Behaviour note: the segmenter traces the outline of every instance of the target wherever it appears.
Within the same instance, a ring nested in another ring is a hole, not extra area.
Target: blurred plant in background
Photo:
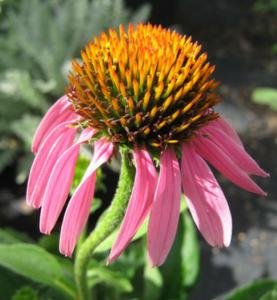
[[[276,17],[277,11],[277,0],[256,0],[254,3],[253,9],[258,13],[265,14],[271,14]],[[274,42],[271,48],[273,54],[277,54],[277,42]]]
[[[151,7],[147,4],[141,5],[134,13],[125,7],[123,0],[78,0],[52,0],[48,1],[32,0],[23,0],[21,1],[3,1],[2,6],[2,14],[0,22],[0,122],[0,172],[14,161],[15,157],[19,156],[17,182],[21,184],[25,180],[32,156],[29,152],[30,143],[39,119],[50,103],[63,93],[67,75],[72,57],[78,57],[80,50],[86,42],[102,31],[110,27],[114,27],[120,24],[135,23],[145,21],[149,15]]]
[[[277,111],[277,90],[276,88],[264,87],[258,87],[253,90],[251,99],[254,102],[261,105],[268,105],[273,111]]]
[[[256,0],[254,4],[254,8],[256,11],[265,12],[276,12],[277,10],[277,1],[275,0]]]
[[[71,58],[79,56],[79,52],[87,42],[100,32],[110,27],[115,27],[120,23],[126,24],[130,22],[135,23],[147,20],[151,7],[146,3],[135,11],[128,10],[122,0],[20,0],[0,0],[0,172],[8,165],[16,163],[18,168],[17,183],[24,183],[32,156],[29,149],[34,131],[42,115],[52,102],[63,93]],[[112,300],[117,299],[164,300],[170,299],[179,300],[190,299],[190,292],[195,286],[200,272],[200,251],[196,231],[186,207],[183,207],[178,231],[174,246],[165,264],[160,268],[151,268],[147,261],[145,250],[145,236],[147,224],[143,226],[134,239],[133,245],[122,255],[121,259],[108,267],[105,266],[105,259],[117,233],[116,231],[96,249],[96,254],[90,262],[88,274],[90,287],[92,287],[95,299]],[[49,300],[76,299],[76,287],[74,283],[73,261],[60,256],[58,249],[58,236],[55,234],[34,240],[20,232],[2,228],[0,232],[0,299],[9,300]],[[219,298],[223,300],[274,300],[277,296],[277,280],[265,279],[247,285]],[[252,100],[257,103],[268,105],[276,111],[276,89],[268,88],[258,88],[253,91]],[[254,9],[260,13],[277,11],[277,1],[256,0]],[[88,163],[86,156],[82,156],[79,160],[75,174],[73,189],[77,186]],[[102,205],[100,198],[95,200],[91,210],[96,212]],[[101,172],[97,185],[99,190],[104,188],[102,180],[104,176]],[[276,52],[276,44],[271,47]]]

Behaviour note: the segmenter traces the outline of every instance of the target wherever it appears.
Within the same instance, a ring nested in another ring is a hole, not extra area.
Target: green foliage
[[[256,0],[256,2],[254,4],[254,10],[256,10],[258,12],[277,12],[277,0]]]
[[[78,0],[51,0],[47,1],[37,0],[22,0],[20,1],[4,1],[0,23],[0,132],[1,136],[0,145],[0,172],[8,165],[14,162],[15,158],[19,156],[28,163],[21,163],[17,180],[20,183],[24,181],[30,165],[31,158],[29,151],[32,136],[42,115],[50,104],[64,93],[67,75],[72,58],[79,57],[79,53],[86,43],[102,31],[108,28],[131,22],[138,22],[145,21],[149,15],[150,7],[146,4],[142,5],[138,10],[133,12],[126,8],[123,0]]]
[[[90,162],[89,158],[87,156],[81,155],[78,158],[76,165],[75,171],[72,184],[71,187],[71,193],[73,193],[76,189],[80,183],[85,172]]]
[[[252,101],[256,103],[264,105],[268,105],[271,109],[277,111],[277,89],[273,88],[265,87],[257,87],[259,88],[255,88],[252,94]]]
[[[194,229],[190,218],[186,212],[181,217],[177,240],[170,256],[164,267],[160,269],[151,267],[146,257],[145,240],[140,238],[146,234],[147,221],[141,232],[137,235],[136,240],[122,255],[119,260],[110,266],[105,266],[108,247],[96,255],[97,260],[91,260],[88,272],[89,283],[101,297],[101,299],[125,299],[122,295],[130,295],[145,300],[158,300],[169,299],[184,299],[175,297],[176,293],[181,295],[194,284],[198,274],[199,253]],[[72,260],[68,260],[54,256],[48,252],[57,253],[58,236],[56,234],[39,239],[38,246],[21,243],[29,239],[9,230],[0,229],[0,265],[16,273],[10,273],[0,267],[0,289],[2,285],[8,287],[8,295],[14,294],[15,290],[27,285],[38,291],[39,299],[65,299],[73,293],[74,287],[72,264]],[[50,291],[37,286],[31,283],[36,282],[51,287]],[[54,289],[64,293],[60,296],[55,296]],[[165,293],[171,284],[179,290],[171,289]],[[23,276],[30,282],[23,280],[15,274]],[[64,288],[71,292],[65,293]],[[51,297],[45,296],[51,294]]]
[[[7,70],[0,74],[0,132],[1,136],[0,145],[0,171],[10,163],[13,161],[16,156],[23,152],[28,153],[33,135],[39,121],[39,117],[31,114],[41,114],[47,107],[47,103],[45,99],[34,86],[29,75],[26,71],[12,70]],[[25,157],[27,162],[30,155]],[[26,167],[29,167],[29,163]]]
[[[146,299],[157,300],[159,299],[161,295],[161,291],[163,283],[163,279],[160,271],[158,268],[154,268],[150,266],[149,261],[147,261],[145,265],[144,272],[144,279],[145,283],[144,284],[143,295],[143,299],[148,300]]]
[[[146,257],[146,259],[142,275],[142,282],[138,283],[141,287],[140,295],[139,299],[148,300],[156,299],[159,300],[173,299],[178,300],[184,300],[187,295],[190,288],[194,286],[197,280],[199,272],[200,253],[197,236],[193,222],[187,211],[183,208],[184,210],[180,217],[180,221],[177,236],[172,249],[164,265],[160,268],[152,268],[149,263]],[[95,252],[99,254],[103,253],[105,258],[106,253],[111,247],[114,240],[118,233],[116,230],[113,234],[97,247]],[[134,238],[132,244],[128,250],[132,252],[141,238],[147,233],[147,220],[142,226]],[[116,265],[123,261],[126,255],[125,252],[115,264]],[[138,296],[139,291],[135,286],[133,295]],[[142,245],[144,252],[146,247],[144,239]],[[137,268],[141,267],[140,266],[139,262],[136,267]],[[132,268],[136,268],[134,264]],[[126,266],[125,270],[129,268]]]
[[[64,276],[62,266],[55,257],[41,248],[35,245],[20,243],[16,244],[7,245],[3,244],[0,244],[0,265],[15,273],[24,277],[30,280],[53,288],[61,291],[66,294],[73,295],[74,291],[67,283]]]
[[[257,280],[253,282],[242,287],[238,288],[223,296],[219,298],[221,299],[228,300],[273,300],[277,299],[277,298],[273,296],[276,295],[277,285],[277,281],[275,280],[267,279],[263,279],[261,280]]]
[[[105,263],[107,258],[107,252],[95,255],[95,260],[91,260],[88,271],[89,279],[89,283],[93,290],[94,298],[97,299],[107,300],[114,299],[112,300],[133,299],[145,299],[152,300],[152,298],[142,298],[144,293],[146,281],[144,279],[144,267],[146,263],[145,258],[146,251],[144,238],[132,244],[132,246],[125,250],[117,261],[105,267]]]
[[[48,1],[34,0],[22,0],[19,4],[17,9],[8,10],[7,14],[6,27],[6,34],[0,42],[3,55],[0,56],[0,64],[8,68],[13,67],[28,71],[32,78],[39,79],[44,86],[47,82],[48,89],[57,96],[61,94],[64,88],[66,71],[68,70],[69,63],[72,58],[78,56],[81,49],[87,42],[102,31],[108,28],[117,26],[121,23],[144,21],[147,17],[149,13],[149,5],[142,6],[137,12],[131,13],[125,6],[123,1],[101,0],[81,0],[77,1],[73,0],[52,0]],[[30,15],[30,7],[32,7],[32,12]]]
[[[40,248],[34,245],[28,244],[14,244],[10,245],[0,245],[0,265],[1,265],[25,277],[37,282],[52,286],[55,286],[55,283],[58,278],[62,277],[62,271],[59,264],[53,257],[46,252]]]
[[[95,250],[95,253],[99,253],[104,252],[110,249],[111,248],[113,243],[119,232],[119,228],[116,230],[107,238],[101,243],[99,244]],[[134,237],[132,241],[136,241],[138,239],[143,237],[147,232],[148,219],[142,225]]]
[[[44,235],[40,237],[37,243],[37,245],[49,252],[55,254],[59,254],[58,248],[59,240],[59,236],[57,233],[53,233],[50,235]]]
[[[6,229],[0,228],[0,245],[3,244],[11,244],[25,242],[31,242],[31,240],[28,236],[23,233],[19,232],[9,228],[4,228]]]
[[[134,299],[151,300],[165,300],[170,299],[179,300],[185,300],[191,288],[195,285],[199,270],[199,248],[194,226],[190,216],[183,205],[183,211],[181,215],[177,236],[169,257],[161,268],[152,268],[146,253],[146,241],[145,236],[147,229],[147,222],[142,226],[142,230],[137,235],[134,242],[124,252],[116,262],[108,266],[105,265],[108,251],[107,244],[103,249],[95,254],[94,258],[89,260],[87,276],[89,285],[92,290],[95,299],[110,300]],[[0,229],[0,290],[5,290],[4,298],[21,300],[28,299],[57,300],[76,299],[75,286],[73,275],[73,259],[68,259],[58,256],[58,235],[55,234],[41,238],[36,245],[26,243],[29,239],[13,231]],[[269,300],[272,298],[266,298],[262,300]]]
[[[94,252],[97,253],[105,252],[106,251],[111,248],[114,241],[119,232],[119,228],[116,230],[107,238],[101,243],[98,245]],[[135,241],[143,237],[147,232],[148,223],[148,219],[146,219],[137,232],[134,237],[132,241]],[[182,213],[187,209],[185,199],[186,198],[182,197],[181,202],[181,208],[180,212]],[[194,226],[193,223],[192,226]],[[193,227],[192,230],[194,230]],[[197,239],[196,242],[197,244]]]
[[[18,290],[12,298],[12,300],[38,300],[38,292],[36,291],[32,288],[28,286],[25,286]]]
[[[200,253],[196,234],[194,226],[188,212],[184,212],[180,217],[178,232],[172,249],[165,263],[161,267],[161,271],[164,283],[162,289],[162,300],[171,299],[178,299],[182,300],[186,299],[188,292],[188,288],[192,287],[196,282],[199,270]]]
[[[92,157],[91,153],[85,153],[88,151],[84,151],[84,153],[82,153],[79,156],[76,164],[74,176],[72,185],[71,186],[71,193],[73,193],[80,183],[87,168],[88,167]],[[96,181],[96,190],[106,192],[106,188],[103,182],[104,178],[105,178],[103,172],[101,168],[98,168],[96,172],[97,172]],[[97,199],[94,210],[98,209],[100,207],[100,203]]]
[[[191,218],[188,214],[188,212],[184,212],[184,230],[182,250],[183,255],[182,256],[182,270],[183,286],[188,288],[193,287],[197,280],[200,269],[200,252],[198,240],[197,235],[195,228],[195,224],[193,222]]]
[[[272,289],[274,290],[269,291],[260,298],[260,300],[276,300],[277,298],[277,288]]]
[[[274,43],[272,46],[272,53],[276,55],[277,53],[277,43]]]
[[[28,285],[29,283],[26,278],[21,277],[21,276],[11,272],[3,267],[0,266],[0,289],[1,293],[0,294],[1,298],[0,299],[6,300],[11,299],[17,290],[24,286]]]
[[[113,270],[104,266],[100,266],[98,262],[96,261],[91,261],[90,263],[90,267],[87,274],[88,274],[89,286],[92,287],[98,284],[103,283],[107,286],[113,287],[116,290],[120,292],[127,293],[131,292],[133,289],[131,283],[125,275],[125,274],[119,271]]]

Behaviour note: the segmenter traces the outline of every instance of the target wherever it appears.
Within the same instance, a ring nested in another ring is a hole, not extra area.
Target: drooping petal
[[[215,120],[209,123],[209,125],[214,126],[218,128],[224,132],[238,144],[243,147],[243,144],[237,132],[236,131],[224,118],[220,117]]]
[[[164,262],[169,252],[174,240],[176,233],[178,224],[180,209],[181,185],[181,180],[179,164],[173,149],[167,149],[161,154],[160,165],[160,172],[151,211],[148,228],[148,251],[151,262],[153,266],[159,266]]]
[[[211,140],[216,143],[219,148],[229,156],[231,160],[242,169],[248,173],[254,175],[266,177],[270,175],[261,169],[254,159],[246,152],[244,148],[239,146],[235,141],[222,131],[214,127],[212,128],[208,126],[205,128],[203,128],[202,132],[206,133]]]
[[[67,149],[59,159],[55,165],[48,182],[43,198],[41,211],[40,218],[40,230],[42,233],[49,234],[52,230],[64,205],[67,198],[74,174],[75,167],[80,148],[80,144],[75,144],[68,149]]]
[[[154,194],[157,182],[157,173],[155,167],[149,154],[146,150],[140,149],[136,149],[133,151],[136,169],[136,172],[133,189],[125,215],[121,225],[119,233],[113,245],[108,259],[108,263],[110,263],[117,259],[123,251],[128,245],[136,233],[138,229],[142,223],[149,212],[154,198]]]
[[[64,122],[59,125],[52,130],[47,137],[43,142],[35,158],[31,168],[28,180],[26,197],[27,199],[27,204],[31,205],[37,208],[41,205],[40,200],[43,192],[41,188],[45,188],[46,184],[51,172],[54,165],[59,156],[73,143],[75,134],[77,129],[69,126],[71,122]],[[37,189],[38,197],[32,197],[35,189]]]
[[[82,143],[89,139],[95,132],[93,129],[88,129],[83,131],[78,141],[65,151],[59,158],[56,162],[53,168],[45,189],[45,191],[43,195],[41,212],[40,217],[40,231],[43,233],[49,234],[53,228],[66,201],[74,175],[75,167],[79,152],[81,143]]]
[[[199,136],[193,140],[194,145],[195,144],[197,151],[200,155],[217,169],[227,178],[234,183],[244,189],[250,192],[265,196],[266,194],[248,175],[245,171],[244,171],[236,164],[231,160],[229,156],[225,153],[214,143],[210,139],[203,137]]]
[[[52,130],[54,128],[61,123],[66,121],[73,120],[73,121],[77,119],[78,118],[77,114],[73,111],[72,106],[72,105],[68,100],[67,96],[63,96],[53,105],[52,105],[43,118],[40,123],[37,129],[33,139],[32,146],[32,151],[33,153],[37,153],[40,146],[43,141]]]
[[[113,144],[104,138],[95,143],[95,150],[93,158],[80,184],[73,194],[65,213],[62,225],[60,239],[60,243],[59,248],[61,253],[67,256],[71,256],[77,241],[81,233],[88,218],[91,205],[93,198],[94,193],[96,176],[96,172],[97,168],[108,160],[111,156],[113,152]]]
[[[183,146],[182,151],[182,162],[181,166],[182,182],[183,191],[186,197],[186,201],[193,218],[199,230],[210,245],[220,247],[229,245],[231,240],[232,230],[232,220],[228,204],[222,191],[217,181],[206,162],[194,151],[193,146],[188,144]]]

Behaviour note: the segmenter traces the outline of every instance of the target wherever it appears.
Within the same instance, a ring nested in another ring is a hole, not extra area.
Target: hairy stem
[[[130,164],[128,157],[129,150],[125,148],[121,148],[120,151],[122,159],[120,175],[116,192],[113,200],[110,206],[100,219],[96,227],[80,246],[79,251],[77,252],[74,271],[75,271],[75,276],[78,292],[78,300],[91,300],[91,295],[87,281],[87,269],[91,255],[93,254],[94,249],[112,233],[120,223],[124,215],[131,192],[133,184],[135,171],[134,166]]]

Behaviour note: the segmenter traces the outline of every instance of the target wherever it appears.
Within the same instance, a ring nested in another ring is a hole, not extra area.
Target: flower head
[[[265,196],[264,191],[256,185],[249,175],[268,176],[246,152],[237,134],[232,127],[213,110],[213,106],[220,101],[216,90],[218,83],[211,77],[215,67],[207,63],[207,53],[201,53],[201,47],[189,38],[158,26],[140,24],[135,27],[130,25],[126,31],[121,25],[118,32],[111,29],[107,34],[103,33],[86,46],[81,54],[82,62],[73,61],[73,69],[69,76],[69,84],[66,95],[61,98],[52,106],[43,119],[35,134],[32,149],[36,156],[30,173],[27,191],[27,202],[37,208],[41,207],[40,230],[45,233],[51,232],[65,204],[73,177],[76,162],[81,144],[93,144],[94,150],[93,158],[81,182],[72,196],[66,210],[62,225],[60,243],[60,251],[66,255],[71,255],[77,240],[87,220],[94,193],[96,169],[107,162],[120,145],[127,146],[132,154],[136,171],[133,189],[124,218],[108,259],[109,263],[114,261],[128,245],[145,219],[149,216],[148,233],[148,252],[153,265],[161,265],[165,260],[174,240],[179,219],[181,192],[185,194],[188,207],[197,226],[205,239],[213,246],[228,246],[231,240],[232,222],[227,202],[223,193],[207,162],[216,168],[226,177],[245,190]],[[78,139],[74,141],[76,133],[80,133]],[[153,162],[153,156],[158,162],[156,166]]]
[[[147,24],[149,25],[139,25],[135,28],[130,24],[127,33],[121,25],[118,32],[111,29],[108,34],[103,33],[92,42],[88,44],[82,52],[82,63],[73,62],[73,71],[69,76],[68,97],[73,104],[76,112],[82,116],[87,121],[89,126],[100,130],[110,137],[111,142],[138,146],[165,148],[169,145],[180,144],[191,137],[194,131],[217,117],[216,113],[209,109],[218,102],[219,98],[215,90],[218,84],[215,80],[210,78],[215,68],[208,63],[206,53],[199,54],[202,47],[190,39],[175,32]]]

